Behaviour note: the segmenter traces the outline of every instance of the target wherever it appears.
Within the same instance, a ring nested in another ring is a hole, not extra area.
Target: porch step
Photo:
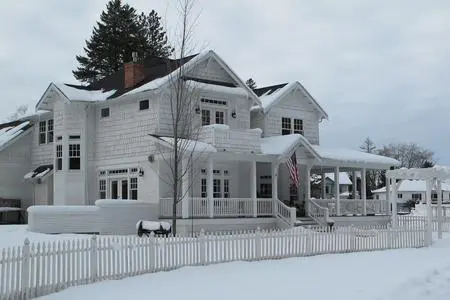
[[[317,224],[312,218],[308,217],[298,217],[294,225],[295,227],[302,226],[306,226],[317,225]]]

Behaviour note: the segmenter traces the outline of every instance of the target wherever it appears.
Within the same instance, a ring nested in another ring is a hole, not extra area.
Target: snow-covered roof
[[[242,90],[246,92],[253,100],[257,105],[261,105],[260,100],[257,96],[236,74],[213,50],[209,50],[201,53],[196,56],[183,65],[183,72],[186,73],[193,69],[197,63],[205,59],[210,58],[214,58],[228,73],[239,85]],[[123,96],[157,89],[170,82],[170,80],[179,76],[181,70],[177,69],[165,76],[156,79],[142,85],[122,95]],[[214,89],[225,88],[216,85],[215,84]],[[212,86],[209,84],[204,84],[203,87],[207,87]]]
[[[288,156],[300,145],[304,146],[314,155],[320,159],[315,150],[309,143],[303,135],[297,134],[292,134],[288,135],[274,136],[271,137],[261,138],[261,153],[267,155],[275,155]]]
[[[295,81],[286,85],[275,90],[270,90],[260,96],[259,98],[261,102],[261,106],[256,105],[251,108],[252,111],[262,109],[263,113],[267,113],[272,108],[283,99],[283,97],[293,90],[298,89],[310,100],[313,105],[321,114],[323,118],[328,119],[328,115],[325,111],[319,104],[299,82]]]
[[[399,192],[426,192],[426,181],[424,180],[401,180],[397,188],[398,193]],[[441,187],[442,191],[450,191],[450,181],[445,181],[447,182],[442,182]],[[386,191],[386,187],[383,187],[372,191],[372,193],[385,193]]]
[[[81,87],[77,87],[68,85],[63,83],[53,83],[64,95],[68,100],[73,101],[81,101],[92,102],[103,101],[107,99],[117,91],[115,90],[106,91],[102,90],[88,90]]]
[[[43,165],[39,166],[32,171],[25,174],[24,176],[24,180],[29,181],[33,181],[35,180],[42,179],[47,175],[49,175],[53,173],[53,165]]]
[[[352,182],[349,177],[347,172],[340,172],[339,175],[339,184],[347,185],[351,185],[352,183]],[[325,176],[334,182],[335,180],[335,174],[333,173],[326,173],[326,175]]]
[[[396,166],[400,165],[400,162],[394,159],[388,157],[367,153],[356,150],[350,149],[345,149],[339,148],[335,149],[331,148],[327,148],[317,145],[312,146],[322,159],[327,160],[337,161],[365,165],[363,164],[383,166],[387,167]]]
[[[204,83],[191,80],[187,80],[189,81],[186,81],[188,87],[192,89],[199,89],[207,91],[223,93],[243,96],[247,95],[247,91],[240,87],[231,87],[219,85],[211,84]]]
[[[15,140],[17,138],[28,129],[32,126],[31,125],[29,121],[15,121],[17,122],[12,122],[4,124],[4,126],[0,127],[0,151],[2,150]]]

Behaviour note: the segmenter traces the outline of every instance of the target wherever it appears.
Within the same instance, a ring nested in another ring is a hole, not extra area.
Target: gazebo
[[[427,226],[426,241],[429,246],[432,242],[432,215],[431,196],[433,188],[434,187],[437,193],[437,207],[438,229],[438,238],[442,239],[442,197],[441,186],[442,182],[450,178],[450,167],[439,166],[435,166],[430,168],[412,168],[410,169],[404,168],[386,171],[386,190],[388,203],[392,203],[392,223],[396,228],[398,225],[397,208],[397,180],[426,180],[426,194],[427,216]]]

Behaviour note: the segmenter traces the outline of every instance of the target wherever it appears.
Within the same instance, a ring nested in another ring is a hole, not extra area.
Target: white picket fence
[[[170,270],[186,266],[196,266],[235,261],[252,261],[307,256],[321,254],[380,250],[397,248],[424,247],[425,230],[422,225],[408,227],[392,228],[379,226],[357,227],[335,227],[332,231],[327,227],[296,228],[285,230],[241,232],[236,233],[206,234],[202,232],[196,237],[185,236],[169,237],[148,237],[142,238],[134,237],[94,236],[83,239],[33,243],[26,241],[24,245],[0,250],[0,299],[27,299],[51,293],[73,286],[105,280],[122,278],[147,273]]]

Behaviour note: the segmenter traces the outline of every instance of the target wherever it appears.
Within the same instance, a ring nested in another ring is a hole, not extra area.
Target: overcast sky
[[[416,142],[435,151],[438,163],[450,165],[450,1],[438,1],[372,1],[350,0],[329,1],[283,0],[271,1],[249,0],[228,0],[224,1],[198,0],[196,10],[201,11],[195,38],[201,47],[206,46],[214,50],[244,79],[251,77],[261,86],[299,80],[328,113],[330,119],[321,123],[321,144],[326,146],[357,148],[365,137],[370,136],[378,146],[391,142]],[[71,72],[76,66],[75,55],[82,54],[82,48],[107,1],[95,0],[2,0],[0,15],[0,120],[12,113],[19,104],[28,104],[31,111],[51,81],[75,83]],[[154,9],[166,20],[169,33],[173,32],[178,18],[171,0],[129,0],[130,4],[140,11]]]

